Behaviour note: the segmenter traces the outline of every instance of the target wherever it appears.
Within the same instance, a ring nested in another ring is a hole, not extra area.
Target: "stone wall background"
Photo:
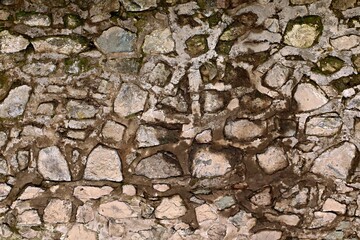
[[[84,239],[88,240],[115,239],[239,239],[360,239],[359,181],[360,113],[359,76],[360,66],[360,0],[112,0],[0,0],[0,239]]]

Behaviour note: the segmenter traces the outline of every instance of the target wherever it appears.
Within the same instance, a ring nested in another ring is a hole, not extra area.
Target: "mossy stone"
[[[64,24],[66,28],[70,29],[74,29],[83,24],[83,19],[79,18],[81,17],[75,14],[66,14],[63,18]]]
[[[312,71],[320,73],[326,75],[330,75],[340,70],[344,65],[344,61],[337,57],[332,56],[328,56],[318,61],[317,66],[312,68]]]
[[[207,35],[196,35],[186,40],[187,52],[193,57],[195,57],[205,53],[208,51],[207,39]]]
[[[349,88],[356,86],[360,84],[360,74],[355,74],[348,76],[337,79],[332,81],[331,84],[338,92],[341,92],[346,89]]]

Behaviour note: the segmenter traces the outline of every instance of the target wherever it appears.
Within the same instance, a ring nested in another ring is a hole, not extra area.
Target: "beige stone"
[[[277,216],[272,214],[265,214],[265,217],[270,221],[276,221],[286,225],[293,226],[297,226],[299,224],[300,220],[300,219],[297,215],[289,214],[285,215],[281,215]]]
[[[287,167],[289,163],[288,162],[287,158],[283,149],[279,147],[270,146],[267,149],[264,153],[258,154],[257,153],[257,157],[259,165],[264,172],[268,174],[272,174],[283,169]]]
[[[25,49],[29,45],[29,41],[21,35],[19,36],[11,34],[9,31],[5,30],[0,32],[0,53],[13,53],[21,51]]]
[[[37,211],[35,210],[27,210],[18,215],[17,220],[17,225],[20,226],[35,226],[40,225],[42,224],[39,216]]]
[[[154,189],[160,192],[165,192],[171,188],[166,184],[154,184],[153,187]]]
[[[307,24],[295,24],[290,31],[287,32],[284,37],[284,43],[299,48],[307,48],[311,47],[314,43],[316,39],[319,34],[318,27]]]
[[[102,130],[102,135],[104,138],[112,140],[116,142],[120,142],[123,138],[123,136],[125,131],[125,127],[122,125],[113,121],[107,121],[104,126]]]
[[[18,200],[27,200],[35,198],[40,195],[40,194],[44,192],[44,190],[40,188],[36,187],[28,186],[30,187],[27,187],[24,191],[20,196],[19,198],[18,196]]]
[[[314,218],[309,227],[311,229],[319,228],[325,226],[326,226],[334,221],[337,215],[333,213],[326,212],[322,212],[318,211],[316,212],[314,212]]]
[[[123,194],[130,196],[135,196],[136,194],[136,188],[132,185],[124,185],[123,184],[122,189]]]
[[[250,240],[277,240],[281,238],[282,234],[282,232],[273,230],[266,230],[258,232],[251,236]]]
[[[206,221],[211,221],[216,220],[218,216],[217,215],[211,207],[207,204],[204,204],[200,206],[195,208],[196,217],[198,222],[200,223]]]
[[[83,239],[90,240],[97,240],[97,235],[95,232],[88,229],[83,225],[81,224],[75,224],[70,230],[67,234],[66,240],[79,240]]]
[[[93,209],[91,205],[86,203],[83,205],[78,207],[76,217],[76,221],[82,223],[87,223],[91,221],[95,218],[95,214]]]
[[[163,54],[171,52],[174,50],[175,44],[174,40],[172,39],[171,32],[169,28],[164,28],[166,29],[159,29],[155,30],[151,33],[145,37],[145,40],[142,48],[145,53],[148,54]]]
[[[346,210],[346,204],[342,204],[335,200],[330,198],[327,198],[325,202],[322,207],[322,210],[325,212],[334,212],[340,214],[345,214]]]
[[[110,194],[113,190],[113,188],[108,186],[99,187],[85,186],[76,186],[74,190],[74,196],[81,200],[81,201],[85,202],[91,199],[97,199]]]
[[[240,120],[228,122],[225,126],[225,136],[228,138],[234,138],[237,140],[250,140],[254,138],[260,137],[265,133],[266,127],[266,122],[253,122],[246,119],[240,119]]]
[[[338,50],[348,50],[359,45],[360,41],[360,36],[354,35],[351,35],[347,36],[342,36],[334,39],[330,39],[330,42],[333,47]]]
[[[328,102],[328,100],[323,92],[319,89],[313,85],[309,83],[302,83],[297,86],[296,91],[294,95],[294,98],[298,105],[298,110],[301,111],[310,111],[319,108],[324,105]]]
[[[44,222],[49,223],[68,223],[70,219],[72,211],[72,204],[69,200],[52,199],[44,210],[44,214],[43,219],[44,217]]]
[[[117,219],[121,219],[125,218],[136,217],[136,215],[130,207],[129,205],[124,202],[115,200],[110,202],[101,204],[99,207],[99,213],[104,216],[107,217]]]
[[[52,146],[50,147],[44,148],[40,150],[38,158],[38,169],[39,171],[46,180],[57,181],[71,181],[70,171],[69,170],[67,162],[65,158],[58,147],[56,146]]]
[[[156,208],[155,213],[155,217],[161,219],[175,219],[185,215],[185,214],[187,210],[185,206],[184,205],[183,201],[179,195],[176,195],[170,198],[163,198],[159,206]]]
[[[250,201],[254,204],[260,206],[265,206],[270,205],[272,201],[272,197],[270,191],[271,193],[271,188],[268,187],[261,191],[262,192],[257,193],[250,198]]]

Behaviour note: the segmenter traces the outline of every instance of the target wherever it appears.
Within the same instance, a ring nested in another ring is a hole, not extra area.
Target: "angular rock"
[[[306,16],[304,17],[299,17],[289,21],[286,28],[284,38],[284,42],[285,44],[299,48],[308,48],[313,46],[316,42],[322,32],[322,22],[320,17],[316,16]]]
[[[37,211],[35,210],[27,210],[18,215],[17,220],[17,225],[20,226],[37,226],[42,224],[42,223],[39,216]]]
[[[154,127],[143,125],[141,125],[138,129],[136,133],[136,139],[135,139],[139,147],[150,147],[159,145],[163,144],[172,143],[178,141],[178,135],[176,131],[168,130],[164,128],[160,127]]]
[[[208,130],[205,130],[200,133],[196,135],[195,140],[199,143],[208,143],[212,141],[212,132],[209,128]]]
[[[286,67],[280,64],[276,64],[273,68],[269,70],[264,80],[265,83],[269,86],[274,88],[278,88],[284,85],[284,84],[287,80],[290,73],[290,70]]]
[[[195,57],[196,57],[207,52],[209,48],[208,49],[207,36],[205,35],[196,35],[192,37],[188,39],[187,39],[185,43],[186,43],[187,49],[186,49],[190,56]]]
[[[347,204],[342,204],[335,200],[330,198],[327,198],[322,207],[322,210],[325,212],[334,212],[340,214],[345,214],[347,206],[345,205]]]
[[[132,209],[124,202],[120,201],[111,201],[113,202],[104,203],[99,206],[99,213],[104,216],[107,217],[116,219],[120,219],[127,218],[136,217],[136,213],[134,216],[134,213]]]
[[[31,63],[24,66],[22,69],[24,72],[29,74],[32,76],[47,76],[50,74],[55,71],[56,67],[57,66],[51,63],[47,63],[35,62],[36,63]]]
[[[294,5],[298,5],[309,4],[313,3],[317,1],[320,1],[318,0],[290,0],[290,3]]]
[[[97,240],[97,236],[96,232],[90,230],[85,227],[84,225],[80,224],[75,224],[70,230],[67,234],[66,240],[77,240],[81,239],[92,240]]]
[[[314,213],[314,218],[309,227],[311,229],[322,228],[320,227],[326,226],[334,221],[337,216],[336,214],[327,212],[321,212],[317,211],[315,212]]]
[[[167,152],[159,152],[159,153],[143,159],[139,162],[135,169],[135,174],[145,176],[152,179],[159,179],[172,177],[181,176],[182,175],[182,171],[177,159],[174,155]]]
[[[260,121],[262,122],[256,121],[250,121],[246,119],[239,119],[239,120],[227,122],[225,126],[225,136],[230,139],[233,138],[240,141],[245,140],[250,140],[259,137],[263,136],[266,130],[266,122]]]
[[[260,206],[267,206],[271,204],[272,202],[271,189],[272,188],[268,187],[261,191],[262,192],[257,193],[250,198],[250,201],[254,204]]]
[[[78,186],[76,187],[75,187],[73,195],[77,198],[84,202],[85,202],[92,199],[98,199],[102,197],[102,196],[106,196],[110,194],[113,190],[113,188],[108,186],[99,187],[85,186]]]
[[[43,177],[47,180],[54,181],[71,181],[71,178],[67,162],[57,146],[53,146],[45,148],[44,148],[40,150],[38,158],[38,170]]]
[[[346,180],[349,174],[349,172],[356,157],[357,149],[355,145],[348,142],[344,142],[339,145],[333,148],[329,149],[325,151],[319,156],[315,160],[311,170],[313,173],[321,175],[325,177],[333,178],[337,178],[341,179]]]
[[[29,26],[34,27],[49,27],[51,24],[51,20],[49,16],[45,14],[33,12],[18,12],[16,15],[16,17],[17,21]]]
[[[192,175],[198,178],[207,177],[212,177],[223,176],[232,169],[228,159],[224,153],[211,151],[209,148],[201,148],[196,151],[192,160]]]
[[[326,137],[334,135],[338,133],[339,132],[342,125],[342,121],[340,117],[322,116],[318,116],[316,117],[312,117],[306,124],[306,129],[305,133],[308,135],[313,135],[322,137]]]
[[[136,34],[130,32],[123,29],[119,27],[112,27],[100,34],[100,37],[95,40],[95,44],[104,54],[123,52],[131,52],[135,50]]]
[[[331,5],[331,7],[337,10],[346,10],[346,9],[354,7],[357,2],[356,0],[332,0]]]
[[[317,66],[311,69],[314,70],[312,71],[318,72],[324,75],[330,75],[334,73],[339,71],[344,65],[344,61],[341,59],[337,57],[332,56],[328,56],[326,57],[321,59],[317,62]]]
[[[220,224],[215,224],[211,226],[207,232],[207,237],[208,235],[209,240],[220,240],[224,239],[226,235],[226,231],[227,229],[226,225]]]
[[[32,44],[36,52],[42,53],[47,52],[54,52],[67,55],[73,54],[77,54],[86,49],[87,47],[87,40],[82,37],[78,36],[52,36],[50,37],[38,38],[31,41]]]
[[[121,160],[116,150],[112,149],[99,145],[92,150],[87,159],[84,175],[84,179],[89,180],[94,180],[98,181],[105,180],[109,181],[122,182],[123,178],[121,170],[122,168],[121,164]]]
[[[149,83],[154,84],[160,86],[165,86],[171,74],[171,71],[168,66],[163,63],[158,63],[153,69],[150,74],[148,80]]]
[[[298,105],[298,110],[301,111],[310,111],[319,108],[324,105],[329,101],[323,92],[323,91],[319,89],[313,85],[309,83],[302,83],[297,86],[296,91],[294,95],[294,98]]]
[[[157,6],[157,1],[155,0],[120,0],[120,1],[124,6],[127,11],[133,12],[144,11]]]
[[[0,105],[0,118],[15,118],[22,115],[24,113],[26,105],[29,99],[30,95],[31,87],[30,87],[26,85],[22,85],[11,90],[7,96]]]
[[[244,233],[248,233],[252,227],[253,228],[256,224],[256,219],[251,216],[253,215],[242,210],[241,210],[233,216],[231,217],[229,217],[229,222],[230,222],[235,226],[242,232]]]
[[[195,208],[195,212],[196,214],[197,220],[199,223],[210,220],[210,221],[215,220],[219,217],[217,215],[214,211],[208,204],[204,204],[200,206]]]
[[[214,201],[215,205],[218,209],[219,210],[223,210],[227,208],[229,208],[234,205],[236,204],[236,202],[233,196],[225,196],[223,197],[222,197]]]
[[[11,34],[9,31],[5,30],[0,32],[0,53],[15,53],[23,50],[26,49],[29,44],[29,41],[25,38],[21,36]]]
[[[127,184],[128,185],[123,185],[122,188],[122,193],[129,196],[135,196],[136,194],[136,189],[133,185]]]
[[[122,125],[113,121],[107,121],[104,126],[102,130],[102,135],[104,138],[112,140],[118,142],[122,141],[125,130],[125,126]]]
[[[337,50],[349,50],[352,48],[356,47],[360,42],[360,36],[356,35],[351,35],[347,36],[342,36],[334,39],[330,39],[330,44]]]
[[[98,111],[93,105],[90,105],[84,102],[77,101],[73,100],[72,100],[68,102],[66,106],[66,110],[68,111],[68,116],[69,118],[78,119],[82,119],[93,118]]]
[[[72,204],[70,201],[66,200],[55,199],[51,199],[51,200],[47,206],[44,210],[44,217],[43,215],[44,222],[53,224],[56,223],[67,223],[70,221],[72,210]]]
[[[271,230],[265,230],[258,232],[251,236],[250,240],[267,240],[265,239],[277,240],[281,238],[282,234],[282,232],[281,231]]]
[[[203,99],[204,103],[203,107],[205,112],[216,112],[220,110],[220,109],[224,107],[224,100],[220,93],[213,91],[205,91],[203,95]]]
[[[67,14],[65,15],[64,15],[63,19],[65,27],[70,29],[74,29],[81,25],[83,22],[83,20],[78,15],[74,14]]]
[[[186,211],[187,211],[186,206],[185,208],[182,198],[178,195],[176,195],[170,198],[163,198],[159,206],[156,208],[155,213],[155,217],[159,219],[175,219],[185,215]]]
[[[79,222],[83,223],[87,223],[93,220],[94,220],[95,217],[94,210],[91,203],[89,204],[85,203],[84,205],[78,207],[76,217],[76,221]]]
[[[0,186],[0,201],[6,198],[10,192],[11,191],[11,187],[8,185],[4,183],[1,183]]]
[[[40,195],[40,194],[44,192],[44,190],[40,188],[36,187],[28,186],[30,187],[27,187],[24,191],[18,198],[18,200],[29,200],[35,198]]]
[[[175,46],[175,43],[172,37],[171,32],[169,28],[164,28],[166,29],[159,29],[154,31],[150,34],[145,37],[144,43],[142,48],[145,54],[164,54],[169,53],[173,51]]]
[[[274,221],[291,226],[297,226],[299,224],[300,220],[300,218],[296,215],[289,214],[287,215],[282,215],[278,216],[271,214],[265,214],[265,217],[270,221]]]
[[[114,112],[118,114],[119,116],[124,117],[140,112],[144,110],[145,104],[147,99],[148,93],[136,85],[129,83],[123,83],[117,96],[114,103]]]
[[[269,146],[264,153],[258,154],[257,153],[257,157],[259,165],[264,172],[268,174],[272,174],[276,172],[284,169],[289,165],[288,160],[283,149],[279,147]]]

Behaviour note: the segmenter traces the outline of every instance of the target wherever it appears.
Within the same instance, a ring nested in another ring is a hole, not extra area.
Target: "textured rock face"
[[[124,83],[121,87],[119,92],[115,100],[114,105],[114,112],[121,116],[125,117],[139,112],[144,110],[144,106],[147,98],[147,92],[141,89],[137,86],[133,84]]]
[[[40,150],[38,160],[38,170],[45,179],[53,181],[71,181],[71,178],[69,170],[68,165],[63,155],[60,151],[60,149],[56,146],[51,146],[53,147],[48,147]]]
[[[11,90],[8,95],[3,101],[0,105],[0,118],[14,118],[19,116],[23,114],[25,110],[26,105],[29,99],[30,95],[31,88],[27,85],[23,85],[18,87]]]
[[[72,36],[52,36],[54,37],[49,37],[36,39],[31,41],[31,43],[33,46],[36,52],[42,53],[45,52],[54,52],[62,54],[66,54],[66,55],[79,53],[85,49],[86,49],[87,45],[83,38]]]
[[[298,110],[301,111],[310,111],[318,108],[322,106],[327,103],[328,100],[322,91],[313,85],[309,83],[305,83],[298,85],[296,91],[294,95],[294,98],[298,105]]]
[[[174,50],[175,44],[174,40],[172,39],[170,29],[159,29],[154,31],[150,34],[145,37],[145,40],[142,48],[145,53],[150,54],[161,54],[168,53]]]
[[[0,32],[0,53],[13,53],[21,51],[25,49],[29,45],[29,41],[25,38],[21,36],[17,36],[10,33],[9,31],[5,30]]]
[[[113,27],[109,29],[105,31],[104,31],[100,37],[96,39],[95,43],[100,50],[106,54],[110,53],[123,52],[130,52],[134,50],[134,46],[136,39],[136,35],[121,28],[117,27]]]
[[[230,122],[229,121],[225,127],[225,135],[230,138],[234,138],[238,140],[249,140],[257,137],[261,137],[264,133],[266,129],[266,126],[264,122],[255,122],[255,123],[246,119],[242,119],[236,121]]]
[[[257,155],[258,163],[262,170],[268,174],[272,174],[287,167],[288,166],[288,162],[287,158],[283,149],[279,147],[269,147],[264,153],[260,154]]]
[[[110,149],[100,145],[93,149],[89,155],[87,159],[84,175],[84,179],[91,180],[104,180],[120,182],[123,180],[121,169],[121,160],[118,154],[115,149]]]
[[[175,219],[184,215],[185,215],[186,211],[186,207],[183,205],[183,201],[180,196],[176,195],[171,198],[164,198],[158,207],[156,208],[155,213],[156,218],[163,219]]]

